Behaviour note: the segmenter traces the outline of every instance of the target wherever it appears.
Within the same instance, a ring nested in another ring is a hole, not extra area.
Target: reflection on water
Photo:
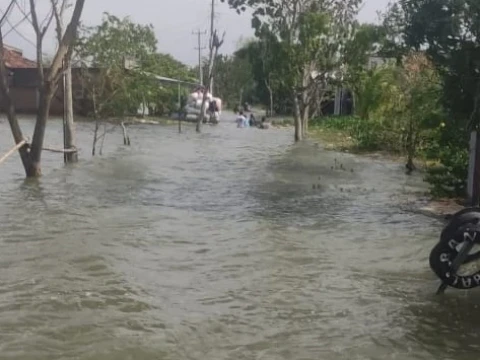
[[[478,294],[450,291],[442,298],[433,296],[437,283],[428,267],[427,255],[436,241],[441,226],[434,220],[402,211],[392,198],[424,188],[420,177],[407,177],[400,165],[350,155],[325,152],[309,144],[293,145],[290,130],[237,129],[231,121],[197,134],[190,128],[178,135],[175,128],[140,126],[131,129],[132,147],[123,147],[120,133],[109,135],[103,157],[89,157],[92,128],[88,123],[77,125],[82,162],[64,169],[60,155],[44,154],[44,179],[24,182],[19,160],[13,157],[0,168],[0,269],[0,351],[2,359],[306,359],[472,359],[478,352]],[[46,143],[56,145],[62,124],[51,122]],[[0,153],[12,142],[5,124],[0,124]]]

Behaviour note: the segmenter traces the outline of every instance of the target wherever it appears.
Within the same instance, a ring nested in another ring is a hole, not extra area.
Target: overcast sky
[[[133,22],[146,24],[150,23],[154,26],[158,41],[158,47],[159,51],[172,54],[177,59],[189,65],[195,65],[198,61],[198,53],[195,49],[197,42],[197,37],[191,33],[196,30],[209,30],[210,6],[212,0],[137,0],[133,1],[119,0],[86,0],[85,6],[82,17],[83,22],[90,25],[100,24],[103,12],[107,12],[120,17],[129,16]],[[225,45],[220,49],[222,53],[231,53],[236,49],[240,41],[252,37],[250,17],[246,14],[240,15],[226,5],[216,0],[216,28],[221,32],[226,31]],[[14,8],[9,18],[9,22],[2,27],[2,32],[6,34],[5,43],[22,49],[27,57],[34,58],[35,54],[34,39],[34,33],[28,21],[21,21],[24,16],[18,8]],[[389,0],[364,0],[364,4],[359,16],[360,21],[373,22],[377,21],[377,11],[385,9]],[[50,0],[37,0],[39,16],[45,16],[49,6]],[[52,31],[46,40],[45,52],[52,53],[56,47]],[[0,0],[0,9],[4,12],[11,0]],[[18,0],[18,3],[28,9],[28,0]],[[10,31],[11,26],[21,22],[16,31]],[[203,46],[207,40],[205,36]]]

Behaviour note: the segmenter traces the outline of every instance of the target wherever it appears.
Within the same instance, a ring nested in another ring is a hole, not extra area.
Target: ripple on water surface
[[[197,134],[188,126],[181,135],[174,128],[138,126],[131,129],[132,148],[120,147],[121,133],[108,134],[104,156],[91,160],[88,155],[91,139],[91,125],[79,123],[78,134],[82,160],[77,166],[62,168],[58,157],[46,154],[44,160],[46,176],[38,182],[22,182],[18,163],[11,158],[0,174],[0,255],[0,358],[8,359],[304,359],[470,359],[478,353],[477,293],[464,296],[452,291],[442,299],[432,296],[436,283],[427,266],[427,256],[438,235],[439,224],[422,216],[406,213],[396,206],[392,197],[424,189],[420,177],[406,177],[400,164],[326,152],[309,144],[293,145],[290,130],[236,129],[233,123],[226,123]],[[54,144],[62,125],[56,121],[49,124],[48,142]],[[4,124],[0,124],[0,144],[10,140]]]

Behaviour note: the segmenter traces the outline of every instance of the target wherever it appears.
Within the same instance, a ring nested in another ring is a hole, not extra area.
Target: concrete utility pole
[[[211,3],[211,10],[210,29],[210,48],[213,48],[214,34],[214,29],[215,9],[215,0],[212,0]],[[213,90],[214,81],[213,76],[211,76],[210,81],[210,87],[209,85],[210,93],[213,95],[214,88]],[[214,61],[216,60],[215,58]]]
[[[198,56],[199,76],[199,81],[200,85],[203,85],[203,77],[202,58],[202,51],[207,47],[202,47],[201,44],[202,35],[206,35],[206,31],[202,31],[198,30],[192,33],[197,36],[198,45],[199,46],[194,49],[198,50]]]

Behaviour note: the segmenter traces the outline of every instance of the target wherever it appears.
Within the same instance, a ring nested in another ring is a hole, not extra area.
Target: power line
[[[17,28],[20,25],[26,20],[28,19],[28,15],[26,16],[21,20],[14,25],[12,25],[12,24],[8,18],[9,17],[14,5],[19,6],[17,2],[17,0],[12,0],[8,6],[8,7],[4,12],[0,10],[2,17],[0,21],[0,26],[1,26],[6,22],[10,27],[10,29],[2,36],[4,37],[11,33],[13,31],[14,31],[23,39],[36,48],[38,46],[34,42],[21,33]]]
[[[37,44],[21,33],[17,28],[24,20],[25,22],[25,17],[24,19],[17,23],[15,26],[11,24],[11,23],[8,19],[6,20],[7,24],[11,26],[11,29],[3,36],[5,36],[12,32],[12,31],[16,32],[19,36],[25,40],[30,44],[36,48],[37,46]]]
[[[27,13],[24,8],[25,7],[25,3],[24,2],[23,7],[18,4],[18,0],[16,1],[15,2],[16,6],[23,15],[24,15],[24,19],[28,19],[31,24],[33,25],[33,23],[29,18],[31,11],[30,11]]]
[[[28,38],[18,31],[17,27],[20,25],[26,20],[27,20],[29,15],[25,15],[23,19],[18,22],[14,25],[10,22],[9,17],[14,5],[18,7],[20,6],[17,2],[17,0],[12,0],[9,5],[5,12],[4,12],[0,10],[2,17],[0,21],[0,26],[1,26],[6,22],[10,27],[10,29],[2,36],[4,37],[11,33],[13,31],[14,31],[22,38],[35,47],[36,47],[36,44]]]
[[[8,22],[8,18],[14,5],[16,4],[16,0],[12,0],[8,6],[4,14],[2,11],[2,15],[3,14],[0,20],[0,25],[1,27],[6,19]]]
[[[9,25],[12,27],[3,35],[6,36],[13,31],[17,31],[16,28],[24,22],[28,18],[29,14],[28,14],[14,25],[12,26],[10,22],[9,21]]]
[[[211,4],[210,33],[210,52],[212,52],[214,44],[214,40],[215,22],[215,0],[211,0]],[[209,74],[209,85],[210,93],[213,93],[213,84],[214,86],[213,74]]]

